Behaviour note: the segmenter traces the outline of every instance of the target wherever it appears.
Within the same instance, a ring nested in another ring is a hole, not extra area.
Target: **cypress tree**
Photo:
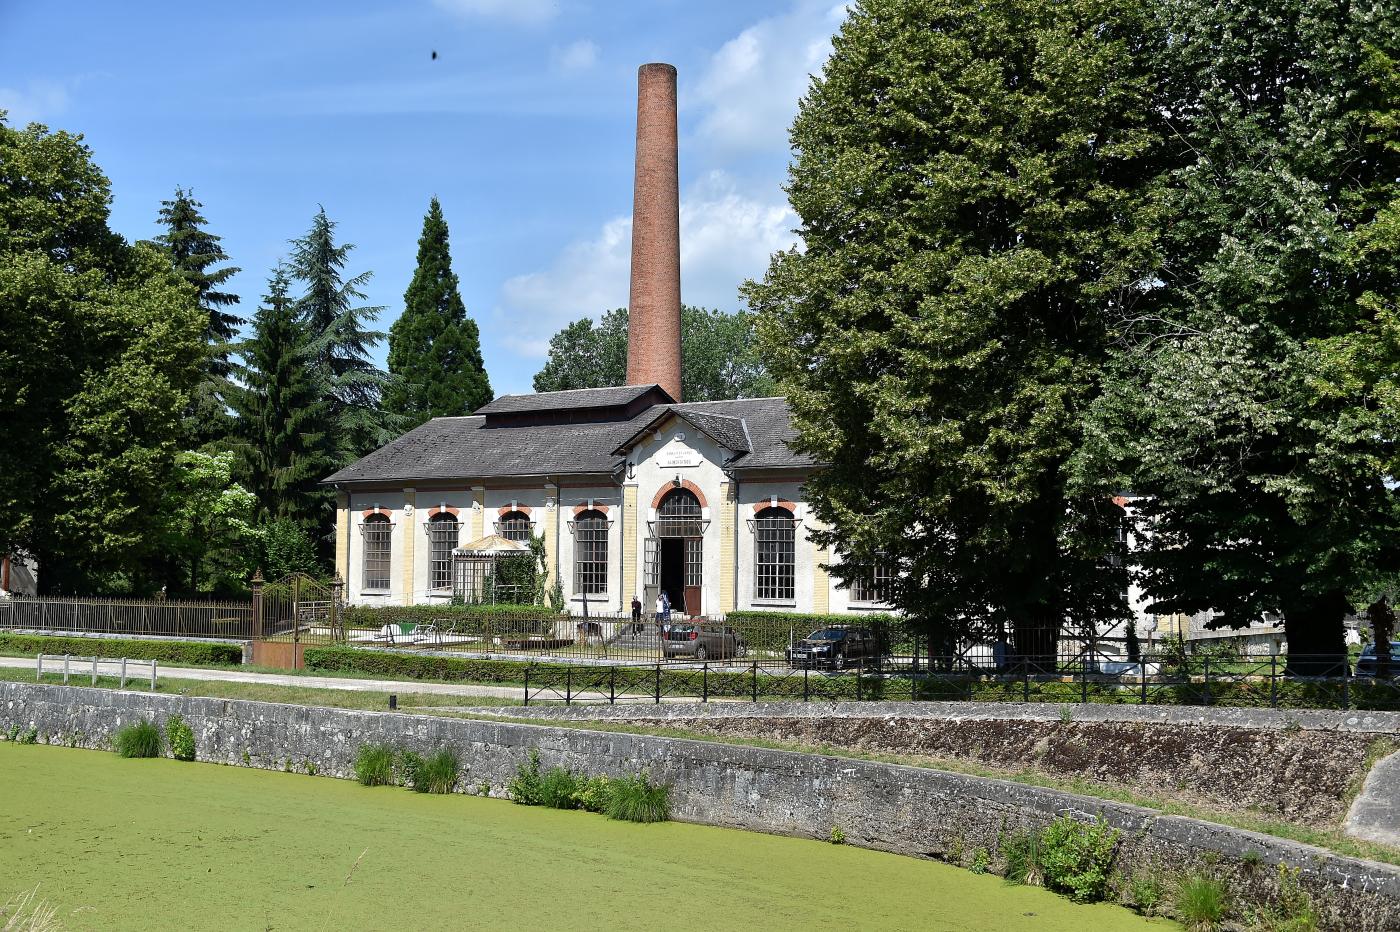
[[[391,381],[384,395],[384,409],[403,418],[403,426],[409,429],[433,417],[466,415],[490,401],[493,396],[482,358],[477,323],[467,316],[458,288],[458,279],[451,269],[448,229],[437,197],[433,197],[419,239],[417,267],[405,295],[405,310],[390,328],[388,365]]]
[[[343,271],[353,244],[335,245],[335,225],[320,208],[307,234],[291,243],[290,275],[303,283],[305,292],[295,305],[299,320],[309,331],[311,364],[324,389],[328,407],[327,426],[338,464],[349,462],[388,442],[398,419],[387,417],[380,405],[387,378],[370,360],[370,349],[385,337],[367,326],[384,308],[355,305],[366,296],[359,290],[373,275],[368,271],[345,279]]]
[[[157,220],[166,230],[152,241],[168,255],[180,276],[195,289],[200,307],[205,316],[205,340],[209,350],[204,377],[194,393],[184,418],[188,444],[199,445],[228,436],[232,429],[224,401],[230,390],[227,380],[231,370],[230,356],[231,344],[244,320],[228,309],[239,303],[239,296],[219,289],[240,269],[230,266],[214,267],[229,260],[220,243],[222,238],[205,230],[207,221],[200,211],[203,206],[188,190],[177,187],[173,199],[163,201]]]
[[[268,284],[268,293],[255,318],[252,337],[239,349],[244,361],[238,372],[244,387],[231,396],[240,429],[240,482],[257,497],[259,523],[290,519],[306,532],[319,533],[328,497],[316,483],[334,468],[326,445],[328,409],[323,386],[313,365],[312,340],[289,295],[290,285],[285,268],[279,264]]]

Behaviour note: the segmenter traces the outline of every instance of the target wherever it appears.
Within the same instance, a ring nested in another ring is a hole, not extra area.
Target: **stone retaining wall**
[[[1400,868],[1339,856],[1315,847],[1130,806],[1019,784],[924,769],[791,752],[627,734],[487,721],[16,683],[0,683],[0,730],[35,727],[45,742],[105,748],[118,727],[138,719],[183,714],[195,732],[199,760],[348,777],[357,748],[366,742],[389,742],[424,754],[445,746],[458,750],[463,762],[462,788],[499,795],[531,749],[538,749],[542,764],[616,776],[643,770],[672,786],[673,815],[685,821],[824,839],[834,826],[842,829],[848,843],[920,857],[967,862],[982,851],[994,855],[1003,832],[1037,828],[1066,812],[1085,819],[1102,818],[1123,833],[1118,864],[1123,871],[1196,869],[1211,862],[1241,900],[1260,902],[1272,896],[1275,862],[1300,869],[1303,884],[1319,904],[1328,928],[1400,930]],[[1241,859],[1256,851],[1263,866]]]

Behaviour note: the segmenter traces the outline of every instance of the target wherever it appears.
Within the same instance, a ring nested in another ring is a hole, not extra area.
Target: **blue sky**
[[[232,282],[245,317],[256,309],[270,269],[323,203],[344,241],[356,243],[349,271],[372,271],[367,304],[384,305],[381,330],[397,316],[413,269],[422,216],[432,194],[442,199],[465,304],[480,324],[487,367],[496,393],[529,391],[550,335],[566,322],[626,304],[637,65],[650,61],[671,61],[680,72],[683,301],[734,310],[741,280],[762,274],[772,251],[792,245],[795,219],[781,190],[789,157],[786,132],[810,73],[818,71],[843,13],[835,0],[415,0],[406,3],[308,2],[201,4],[0,1],[0,103],[15,124],[35,120],[84,135],[113,186],[112,226],[132,240],[154,236],[156,211],[177,185],[191,187],[240,273]]]

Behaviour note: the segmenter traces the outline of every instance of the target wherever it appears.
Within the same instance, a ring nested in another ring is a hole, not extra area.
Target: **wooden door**
[[[685,558],[684,577],[684,590],[685,610],[687,614],[697,616],[703,614],[702,595],[703,573],[703,541],[701,537],[685,538],[684,554]]]

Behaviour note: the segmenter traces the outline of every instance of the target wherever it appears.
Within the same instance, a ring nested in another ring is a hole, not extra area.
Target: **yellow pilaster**
[[[336,571],[342,579],[348,582],[349,555],[348,546],[348,533],[350,525],[349,510],[349,496],[345,493],[337,493],[336,498],[335,564]]]
[[[719,522],[720,546],[720,576],[719,583],[720,611],[727,614],[736,610],[735,545],[735,529],[737,518],[737,502],[736,487],[732,482],[721,483]]]
[[[414,574],[415,550],[418,528],[417,506],[415,488],[404,488],[404,500],[412,509],[406,509],[402,519],[402,548],[403,552],[402,563],[402,599],[404,605],[412,605],[414,600]]]
[[[809,540],[813,562],[813,612],[821,614],[830,612],[830,591],[831,585],[829,571],[822,565],[830,561],[830,550]],[[810,519],[814,526],[816,519]]]
[[[556,486],[549,484],[545,488],[546,496],[553,505],[551,508],[547,502],[544,520],[544,532],[546,555],[546,590],[552,590],[558,577],[559,556],[557,542],[557,531],[559,519],[558,491]]]
[[[624,610],[630,610],[632,596],[640,594],[637,584],[637,559],[638,517],[637,512],[638,490],[636,485],[625,485],[623,491],[622,554],[622,590],[619,600]]]
[[[474,506],[472,511],[471,540],[477,540],[485,535],[487,523],[485,513],[485,488],[477,486],[472,488]]]

